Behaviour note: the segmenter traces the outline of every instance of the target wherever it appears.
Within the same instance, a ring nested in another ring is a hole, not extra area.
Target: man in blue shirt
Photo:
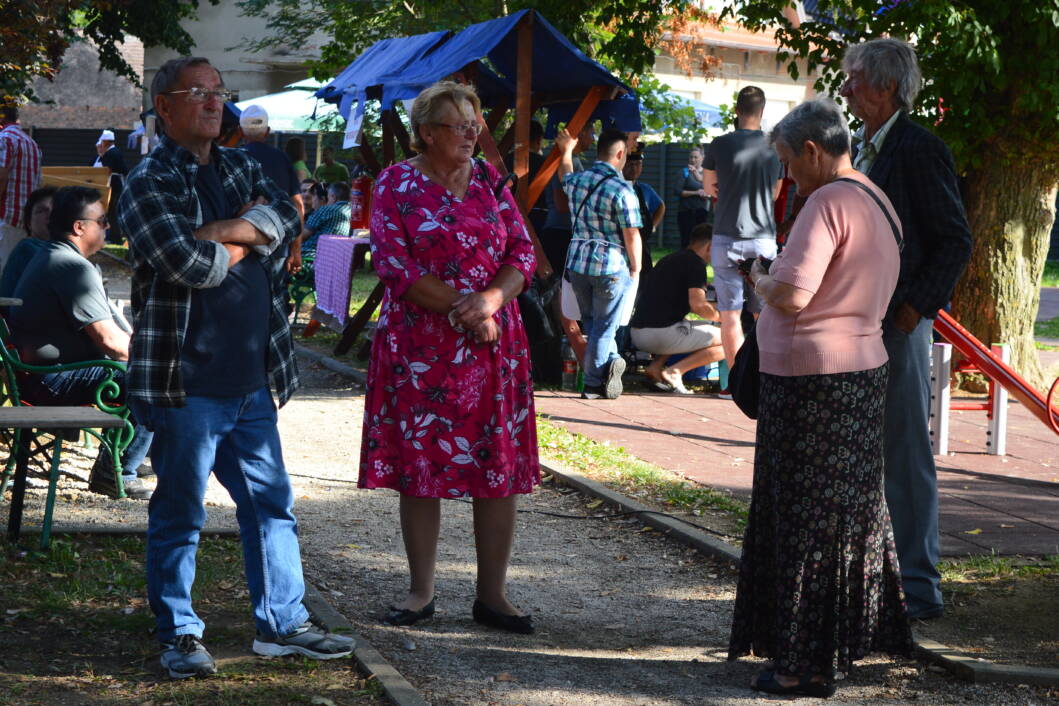
[[[583,366],[585,370],[583,399],[616,399],[622,392],[622,377],[626,363],[618,354],[615,335],[628,303],[627,299],[639,276],[642,252],[640,230],[642,223],[638,201],[632,188],[622,175],[627,155],[628,134],[615,129],[605,129],[597,142],[597,162],[587,170],[575,173],[573,169],[573,151],[577,141],[564,129],[555,142],[562,154],[559,170],[560,179],[569,202],[572,217],[573,233],[566,259],[566,273],[576,297],[587,339],[587,344]]]
[[[304,585],[291,486],[282,458],[276,411],[268,386],[271,378],[282,406],[299,384],[279,271],[279,248],[296,235],[300,217],[290,200],[245,151],[216,147],[224,101],[229,97],[218,71],[200,57],[167,61],[157,72],[151,86],[152,101],[166,132],[161,142],[131,173],[118,210],[129,239],[135,324],[128,374],[128,399],[139,421],[156,431],[151,457],[158,481],[149,509],[146,564],[148,596],[162,644],[161,664],[172,679],[212,674],[217,668],[201,639],[205,625],[192,608],[191,592],[199,534],[205,515],[203,501],[210,472],[215,473],[236,504],[244,551],[245,571],[257,632],[252,651],[263,656],[299,654],[319,659],[342,657],[351,653],[351,642],[313,627],[303,603]]]
[[[641,275],[644,279],[653,270],[653,260],[650,247],[650,240],[655,231],[662,222],[666,213],[665,203],[651,185],[640,180],[644,168],[645,146],[643,142],[638,142],[635,150],[628,155],[626,164],[623,170],[623,175],[632,186],[637,197],[643,223],[640,234],[643,251],[641,261]]]

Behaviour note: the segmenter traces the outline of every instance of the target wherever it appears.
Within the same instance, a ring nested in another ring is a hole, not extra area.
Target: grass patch
[[[647,504],[653,503],[667,510],[675,510],[699,517],[721,514],[727,516],[731,530],[742,530],[745,526],[748,514],[748,504],[726,493],[690,482],[676,474],[630,455],[623,448],[597,442],[579,434],[572,433],[550,421],[546,415],[538,415],[537,426],[539,447],[542,454],[595,478],[615,486],[627,494]]]
[[[143,538],[80,536],[56,538],[48,552],[23,552],[7,544],[0,544],[0,583],[4,588],[3,610],[0,614],[0,694],[7,694],[3,703],[38,704],[77,703],[272,704],[311,703],[313,696],[324,696],[337,704],[366,704],[385,703],[377,682],[359,677],[347,660],[320,662],[306,658],[265,660],[250,652],[254,631],[238,539],[205,538],[200,544],[193,595],[197,610],[207,625],[205,641],[218,662],[218,676],[204,680],[167,681],[158,665],[158,645],[149,633],[155,622],[146,603]]]
[[[1059,286],[1059,261],[1046,261],[1042,276],[1041,287],[1055,287]]]
[[[109,243],[104,245],[103,250],[104,251],[124,261],[126,258],[128,253],[128,249],[127,245],[111,244]]]
[[[1059,575],[1059,555],[1046,556],[1042,558],[1031,558],[1003,556],[994,553],[989,555],[973,556],[957,560],[948,560],[939,562],[938,567],[943,581],[955,583],[982,582],[1049,575]]]
[[[1059,339],[1059,317],[1044,321],[1036,321],[1034,327],[1034,332],[1036,337],[1051,338]]]

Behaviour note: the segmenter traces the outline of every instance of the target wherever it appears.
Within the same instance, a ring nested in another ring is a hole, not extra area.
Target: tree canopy
[[[945,0],[898,1],[881,3],[877,0],[819,0],[816,16],[796,27],[781,13],[788,0],[751,0],[728,3],[722,12],[755,29],[778,28],[776,35],[782,47],[781,61],[803,56],[820,74],[817,87],[837,96],[843,76],[839,62],[847,45],[888,34],[914,43],[925,81],[914,113],[948,144],[963,172],[981,166],[985,149],[1000,148],[1009,160],[1030,160],[1040,167],[1043,180],[1053,182],[1059,177],[1059,55],[1054,49],[1059,30],[1059,0],[974,0],[956,3]],[[797,66],[789,61],[788,70],[797,78]]]
[[[271,32],[267,37],[244,41],[243,47],[259,50],[274,47],[300,45],[322,27],[330,35],[319,60],[309,64],[315,78],[324,79],[335,75],[371,44],[385,38],[411,35],[445,29],[453,30],[529,8],[535,9],[576,45],[635,88],[645,105],[645,128],[662,132],[668,140],[697,143],[703,130],[692,109],[666,93],[669,89],[650,74],[657,49],[664,44],[664,32],[671,23],[711,19],[688,0],[469,0],[424,2],[377,0],[240,0],[239,5],[246,14],[264,17]]]
[[[0,101],[17,103],[34,98],[31,85],[39,77],[52,78],[59,70],[65,51],[72,42],[88,40],[98,49],[101,69],[109,70],[139,84],[139,77],[120,54],[120,45],[127,35],[135,36],[148,46],[165,46],[186,54],[193,48],[192,39],[180,25],[181,20],[194,17],[200,0],[5,0],[3,20],[0,24]],[[214,5],[220,0],[208,0]]]

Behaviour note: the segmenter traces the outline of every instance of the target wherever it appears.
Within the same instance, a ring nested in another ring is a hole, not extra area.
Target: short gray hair
[[[208,58],[202,57],[181,57],[165,62],[155,74],[151,82],[150,93],[152,108],[156,97],[174,89],[178,83],[182,72],[186,68],[202,65],[212,66]],[[159,126],[163,123],[161,116],[156,116]]]
[[[870,85],[876,90],[886,90],[892,82],[895,87],[894,99],[899,110],[911,111],[922,84],[922,76],[914,50],[911,45],[901,40],[890,38],[879,38],[848,47],[843,60],[843,70],[848,74],[856,69],[862,71]]]
[[[419,126],[436,123],[445,102],[451,102],[459,109],[462,102],[469,101],[476,115],[481,111],[480,101],[473,87],[451,81],[440,81],[423,90],[414,101],[410,117],[411,127],[410,146],[419,153],[426,152],[427,146],[419,132]]]
[[[850,137],[848,125],[842,111],[834,101],[828,98],[819,98],[799,105],[784,117],[773,129],[770,136],[770,143],[781,142],[796,155],[800,155],[807,140],[819,145],[827,154],[836,157],[848,153],[850,149]]]

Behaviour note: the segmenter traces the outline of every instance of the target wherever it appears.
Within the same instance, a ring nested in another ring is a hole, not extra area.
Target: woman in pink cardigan
[[[836,677],[873,650],[910,655],[912,642],[889,515],[883,493],[883,415],[888,359],[882,340],[881,323],[899,275],[900,221],[885,194],[851,165],[849,129],[838,106],[828,99],[801,104],[773,129],[772,142],[806,201],[784,249],[767,271],[759,260],[750,272],[751,282],[766,304],[758,324],[761,382],[752,501],[744,543],[728,659],[752,653],[772,661],[752,682],[753,689],[774,693],[828,697],[834,693]]]

